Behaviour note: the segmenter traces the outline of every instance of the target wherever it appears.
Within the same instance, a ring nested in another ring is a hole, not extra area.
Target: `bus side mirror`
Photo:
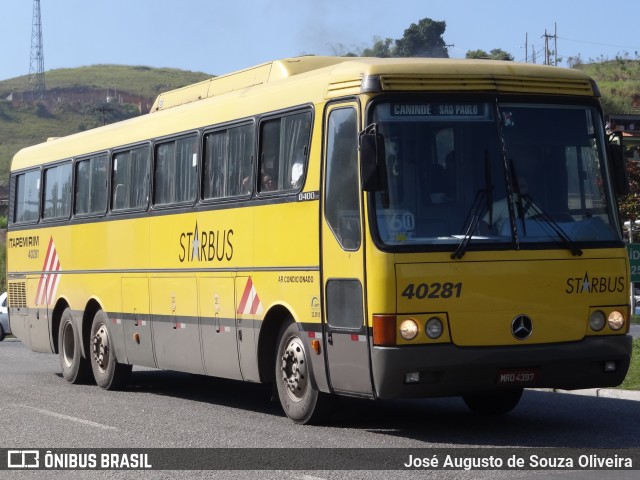
[[[376,125],[374,124],[366,128],[359,136],[360,160],[360,165],[362,186],[363,190],[372,192],[379,191],[384,189],[385,166],[384,137],[376,132]]]
[[[629,182],[627,173],[626,162],[624,155],[624,149],[621,132],[615,132],[610,135],[608,145],[609,168],[611,172],[614,185],[615,193],[619,196],[629,195],[630,191]]]

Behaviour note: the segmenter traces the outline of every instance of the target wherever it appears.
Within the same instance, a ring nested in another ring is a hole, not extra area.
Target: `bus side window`
[[[102,214],[106,211],[107,201],[107,174],[108,158],[106,154],[77,161],[76,166],[75,189],[75,203],[74,212],[76,215],[89,214]]]
[[[112,199],[112,208],[115,210],[120,210],[128,208],[127,193],[127,185],[131,183],[128,178],[130,175],[130,171],[129,152],[120,152],[114,156],[113,165],[113,173],[112,186],[113,190]]]
[[[13,223],[33,222],[38,221],[40,200],[40,170],[33,170],[28,172],[17,175],[13,180],[14,191],[13,194]]]
[[[292,192],[300,189],[304,180],[308,158],[311,127],[311,112],[306,111],[268,120],[262,123],[260,131],[260,162],[259,169],[260,173],[259,192],[263,193],[278,192]]]
[[[204,145],[202,183],[202,199],[207,200],[250,195],[253,188],[252,160],[254,151],[254,124],[247,124],[205,134]]]
[[[280,134],[280,119],[266,122],[262,125],[260,139],[260,168],[259,193],[270,192],[278,190]]]
[[[327,130],[326,178],[325,193],[325,217],[336,239],[345,250],[358,250],[361,243],[361,232],[358,173],[356,111],[352,108],[340,108],[332,111],[329,116]]]
[[[190,136],[156,145],[156,157],[154,177],[154,205],[165,205],[191,203],[196,199],[197,179],[197,136]]]
[[[149,193],[149,169],[150,147],[145,145],[145,146],[122,152],[115,154],[113,162],[112,183],[112,209],[116,211],[121,210],[140,209],[144,210],[148,205]]]
[[[71,162],[63,163],[44,170],[44,206],[42,214],[42,219],[58,219],[69,218],[71,210],[71,179],[72,175]]]

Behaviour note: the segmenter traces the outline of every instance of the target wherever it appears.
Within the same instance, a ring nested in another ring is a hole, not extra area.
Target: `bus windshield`
[[[580,253],[575,244],[619,241],[615,220],[613,200],[605,166],[603,131],[597,109],[589,105],[478,102],[453,100],[448,102],[378,103],[373,110],[373,120],[385,141],[386,175],[383,190],[375,193],[374,210],[376,238],[386,246],[444,245],[443,250],[467,240],[474,249],[487,246],[507,248],[563,244]]]

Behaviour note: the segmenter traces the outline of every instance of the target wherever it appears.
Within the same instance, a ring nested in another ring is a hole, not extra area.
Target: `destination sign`
[[[487,111],[485,103],[403,103],[401,104],[391,103],[389,112],[392,117],[446,117],[487,118]]]

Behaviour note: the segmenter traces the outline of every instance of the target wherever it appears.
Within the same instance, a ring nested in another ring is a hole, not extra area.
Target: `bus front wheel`
[[[71,310],[67,307],[62,314],[59,327],[58,344],[58,348],[59,358],[63,376],[67,381],[73,384],[78,384],[87,382],[90,378],[90,369],[88,360],[82,356],[80,338],[77,326],[74,322],[72,317]]]
[[[485,415],[500,415],[508,413],[516,407],[519,402],[524,389],[514,389],[511,390],[481,394],[467,395],[463,396],[463,399],[469,409],[476,414]]]
[[[275,380],[280,402],[287,416],[295,422],[301,424],[320,423],[325,419],[326,405],[328,401],[327,394],[321,393],[313,386],[310,375],[311,366],[308,362],[306,350],[297,324],[291,320],[281,327],[275,362]]]
[[[108,390],[115,390],[123,388],[127,383],[132,369],[132,365],[118,363],[115,353],[112,339],[107,326],[108,322],[108,318],[105,312],[99,310],[96,314],[92,324],[90,342],[90,351],[91,365],[94,377],[98,386]]]

